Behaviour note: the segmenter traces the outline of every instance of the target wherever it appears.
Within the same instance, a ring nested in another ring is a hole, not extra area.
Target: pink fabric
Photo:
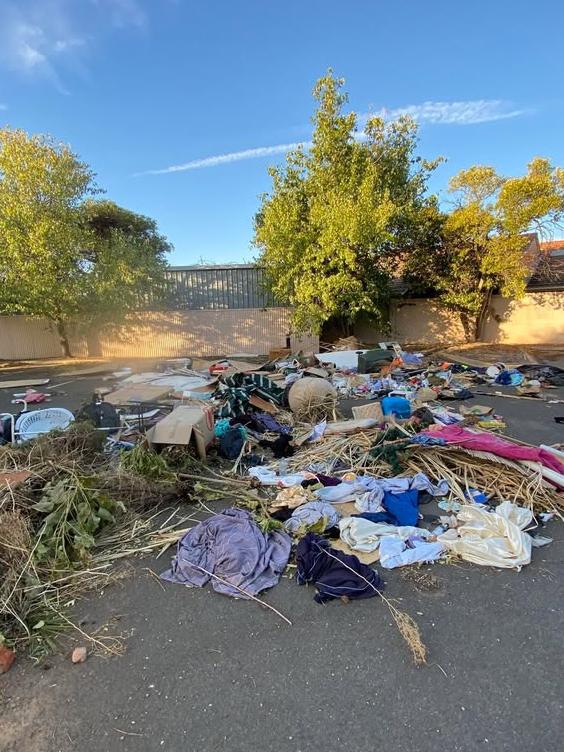
[[[551,453],[546,450],[536,447],[531,447],[514,444],[488,432],[476,432],[454,425],[450,425],[437,430],[421,432],[428,435],[442,438],[449,444],[455,444],[471,450],[484,451],[512,460],[524,460],[538,462],[550,469],[564,475],[564,465]]]
[[[36,391],[32,389],[28,389],[25,394],[24,399],[28,404],[40,403],[46,400],[47,394]]]

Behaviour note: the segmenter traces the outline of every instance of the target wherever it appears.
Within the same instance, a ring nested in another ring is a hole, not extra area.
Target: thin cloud
[[[297,142],[263,147],[254,148],[193,160],[182,164],[174,165],[164,168],[145,171],[136,174],[136,176],[143,175],[151,175],[175,173],[210,167],[246,160],[273,156],[284,153],[300,146],[306,148],[310,148],[312,142],[302,143]]]
[[[0,103],[0,111],[5,111],[9,108],[8,107],[6,104],[2,103]]]
[[[511,103],[504,100],[470,100],[453,102],[429,101],[420,104],[410,105],[394,109],[388,109],[384,108],[373,114],[388,120],[394,120],[401,116],[409,116],[421,123],[453,125],[468,125],[489,122],[518,117],[525,114],[528,110],[514,109]],[[370,115],[365,113],[358,119],[366,121]]]
[[[86,46],[86,40],[82,38],[78,37],[71,37],[69,38],[56,40],[53,46],[53,51],[57,53],[66,52],[74,48]]]
[[[29,13],[24,13],[20,7],[8,2],[0,8],[0,65],[29,78],[38,78],[49,81],[62,93],[68,93],[62,83],[52,61],[56,56],[56,44],[64,39],[65,30],[60,23],[60,19],[55,13],[49,21],[43,17],[43,11],[40,7],[28,9]]]
[[[118,28],[122,28],[130,26],[144,27],[148,21],[147,15],[137,0],[90,0],[94,5],[99,7],[108,12],[112,24]]]
[[[107,33],[107,26],[117,30],[127,27],[140,28],[147,25],[147,16],[137,0],[90,0],[91,13],[87,13],[84,3],[61,0],[0,0],[0,66],[33,80],[38,79],[48,80],[63,93],[68,93],[62,81],[65,65],[75,72],[80,68],[82,56],[92,44],[96,34]]]
[[[401,116],[408,116],[421,123],[451,125],[470,125],[517,117],[526,114],[527,110],[512,109],[512,105],[504,100],[472,100],[451,102],[429,101],[420,104],[391,109],[382,108],[379,112],[358,114],[358,126],[363,129],[369,117],[378,116],[387,121],[395,120]],[[253,148],[192,160],[184,163],[137,173],[135,176],[167,174],[195,170],[229,163],[278,155],[301,146],[307,149],[311,147],[311,142],[292,143]],[[361,130],[355,137],[361,142],[365,137]]]

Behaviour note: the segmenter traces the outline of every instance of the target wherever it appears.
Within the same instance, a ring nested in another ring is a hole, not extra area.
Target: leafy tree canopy
[[[273,190],[264,196],[255,221],[255,245],[275,295],[294,306],[295,329],[319,331],[324,322],[334,317],[352,322],[361,313],[367,313],[377,321],[388,298],[390,276],[395,268],[398,252],[428,242],[426,234],[438,212],[435,200],[425,196],[428,177],[439,161],[427,162],[416,156],[417,126],[407,117],[389,124],[379,117],[368,118],[362,132],[358,131],[359,119],[356,114],[342,112],[347,99],[342,90],[344,82],[329,71],[315,86],[313,94],[318,104],[313,120],[314,130],[311,148],[299,148],[290,152],[283,167],[270,169]]]
[[[528,277],[536,260],[526,253],[531,239],[526,233],[536,231],[542,234],[550,226],[559,222],[564,211],[564,170],[553,167],[547,159],[535,158],[529,164],[525,176],[509,178],[501,176],[490,166],[474,166],[461,172],[450,181],[450,190],[454,197],[454,208],[441,219],[441,241],[430,254],[426,249],[417,249],[407,258],[406,275],[439,292],[439,304],[460,314],[468,337],[478,339],[481,335],[493,292],[497,290],[504,296],[518,298],[524,294]]]
[[[94,174],[68,147],[44,136],[29,136],[22,130],[1,129],[0,135],[0,312],[45,317],[57,327],[64,353],[70,355],[67,331],[69,324],[87,325],[114,322],[138,304],[140,296],[157,287],[162,280],[168,243],[158,233],[154,222],[107,201],[97,201],[92,198],[100,192],[94,181]]]

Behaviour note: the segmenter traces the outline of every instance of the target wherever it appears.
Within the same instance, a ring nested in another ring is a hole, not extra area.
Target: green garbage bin
[[[393,352],[391,351],[379,349],[374,349],[364,353],[360,353],[358,357],[358,372],[364,374],[380,370],[381,367],[387,363],[391,363],[395,356]]]

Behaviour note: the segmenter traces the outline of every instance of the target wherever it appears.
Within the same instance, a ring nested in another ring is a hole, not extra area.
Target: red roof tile
[[[554,240],[550,241],[540,242],[540,250],[551,252],[557,250],[564,250],[564,239],[560,239],[558,240]]]

